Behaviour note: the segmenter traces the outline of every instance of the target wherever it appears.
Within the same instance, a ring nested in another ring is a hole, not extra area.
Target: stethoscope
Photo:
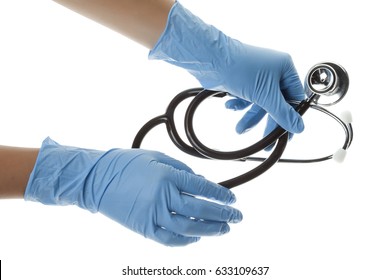
[[[132,148],[140,148],[141,143],[148,132],[158,125],[164,123],[166,127],[168,134],[174,144],[182,151],[190,155],[207,159],[228,160],[249,161],[259,161],[262,163],[246,173],[219,183],[221,185],[227,188],[232,188],[247,182],[262,174],[270,168],[277,162],[304,163],[318,162],[328,160],[333,158],[337,161],[343,161],[347,150],[350,146],[353,138],[352,119],[350,113],[345,113],[342,117],[338,117],[323,107],[332,105],[337,103],[344,97],[348,90],[349,84],[349,78],[345,69],[339,65],[334,63],[327,62],[317,64],[310,69],[305,80],[305,91],[307,98],[302,101],[287,101],[294,106],[297,112],[302,115],[310,108],[317,110],[331,117],[341,125],[345,133],[345,140],[343,146],[334,154],[323,157],[310,159],[282,159],[281,157],[286,147],[288,140],[288,133],[280,127],[278,127],[265,137],[249,147],[243,149],[232,151],[219,151],[209,148],[200,141],[195,132],[193,122],[195,112],[199,105],[209,97],[224,97],[230,94],[226,92],[209,90],[201,88],[194,88],[183,91],[174,97],[167,107],[165,114],[156,117],[147,122],[139,131],[133,141]],[[174,120],[175,111],[179,104],[190,97],[194,97],[186,109],[184,124],[188,144],[181,138],[177,130]],[[267,158],[253,157],[252,155],[261,151],[275,142],[273,150]]]

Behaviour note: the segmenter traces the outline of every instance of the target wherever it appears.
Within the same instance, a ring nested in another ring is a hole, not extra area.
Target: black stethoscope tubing
[[[195,112],[199,105],[209,97],[223,97],[227,95],[226,92],[207,90],[200,88],[192,88],[179,93],[169,104],[165,113],[152,119],[141,128],[133,140],[132,148],[140,148],[142,142],[147,133],[156,126],[165,123],[168,134],[170,138],[177,148],[190,155],[202,158],[225,160],[252,161],[261,161],[262,163],[248,172],[228,180],[218,183],[227,188],[232,188],[247,182],[264,173],[277,162],[303,163],[307,163],[323,161],[331,159],[333,155],[326,156],[321,158],[311,159],[280,159],[286,147],[288,140],[288,133],[279,126],[268,135],[254,144],[246,148],[239,150],[226,152],[213,150],[204,145],[198,138],[195,133],[193,125],[193,120]],[[345,124],[341,119],[322,107],[311,103],[316,97],[314,94],[302,102],[292,101],[291,104],[295,104],[297,112],[302,115],[310,108],[318,110],[330,116],[341,124],[347,137],[342,148],[346,150],[352,142],[352,137],[353,133],[351,124]],[[186,111],[185,118],[185,130],[187,138],[191,145],[189,145],[182,139],[177,131],[174,120],[174,114],[177,107],[180,103],[190,97],[193,97]],[[275,142],[275,146],[268,158],[252,157],[250,156],[259,152]]]

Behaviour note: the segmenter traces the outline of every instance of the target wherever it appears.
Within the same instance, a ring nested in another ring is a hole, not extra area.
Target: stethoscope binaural
[[[349,78],[345,69],[339,65],[334,63],[327,62],[317,64],[310,69],[306,77],[305,84],[305,91],[307,98],[302,101],[287,101],[294,105],[297,112],[302,115],[310,108],[317,110],[331,117],[341,125],[345,133],[345,140],[343,146],[335,154],[313,159],[282,159],[281,157],[286,147],[288,140],[288,133],[280,127],[278,127],[265,137],[249,147],[243,149],[232,151],[220,151],[214,150],[204,145],[198,138],[194,130],[193,121],[195,112],[199,105],[209,97],[223,97],[228,95],[227,92],[207,90],[202,88],[194,88],[183,91],[173,98],[166,110],[165,114],[155,117],[145,124],[139,131],[133,141],[132,148],[140,148],[142,140],[151,129],[160,124],[165,123],[168,134],[174,144],[182,151],[188,154],[196,157],[221,160],[258,161],[262,163],[246,173],[219,183],[226,188],[232,188],[247,182],[264,173],[277,162],[306,163],[317,162],[332,159],[339,161],[343,161],[347,150],[350,146],[353,138],[352,119],[349,113],[346,113],[340,118],[335,115],[323,107],[338,103],[347,93],[349,85]],[[177,131],[174,120],[174,114],[177,107],[180,103],[190,97],[194,98],[188,106],[185,115],[185,131],[189,145],[182,139]],[[259,152],[273,143],[275,143],[275,147],[267,158],[253,157],[254,154]]]

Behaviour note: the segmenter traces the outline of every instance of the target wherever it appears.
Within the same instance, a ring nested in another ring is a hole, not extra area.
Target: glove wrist
[[[35,165],[28,182],[24,196],[25,200],[40,202],[47,205],[75,205],[93,212],[97,212],[100,200],[105,190],[103,182],[96,183],[95,178],[99,161],[104,157],[105,153],[101,151],[83,149],[73,147],[61,146],[48,137],[43,143],[41,148]]]
[[[174,65],[185,69],[194,76],[195,76],[204,88],[213,89],[222,89],[224,82],[222,81],[223,77],[221,70],[227,67],[227,64],[232,62],[224,60],[222,65],[220,58],[224,58],[231,57],[228,53],[233,40],[212,25],[208,25],[199,18],[183,7],[180,3],[176,2],[170,11],[166,28],[153,49],[149,52],[149,59],[163,60]]]

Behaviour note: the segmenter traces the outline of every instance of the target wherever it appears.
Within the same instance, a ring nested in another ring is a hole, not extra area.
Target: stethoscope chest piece
[[[346,94],[348,90],[349,84],[349,79],[348,74],[345,69],[341,66],[337,64],[329,62],[317,64],[310,69],[306,77],[305,88],[306,94],[309,96],[315,93],[316,97],[313,101],[317,104],[326,106],[333,105],[339,102]]]
[[[352,142],[353,134],[350,114],[345,116],[344,120],[339,118],[320,105],[332,105],[338,102],[344,97],[347,92],[349,84],[349,80],[348,75],[344,68],[334,63],[325,62],[317,64],[310,69],[306,77],[305,86],[305,92],[309,98],[302,100],[289,100],[290,103],[296,105],[295,109],[302,115],[310,108],[315,109],[335,119],[342,127],[345,133],[345,140],[343,146],[334,154],[319,158],[309,159],[287,159],[281,158],[288,141],[288,134],[282,127],[277,127],[266,136],[250,146],[243,149],[232,151],[221,151],[212,149],[204,145],[198,138],[194,130],[193,120],[196,110],[201,103],[211,97],[224,97],[228,95],[226,92],[214,91],[201,88],[196,88],[185,90],[174,97],[168,106],[165,113],[152,119],[143,126],[137,134],[133,142],[132,148],[140,148],[141,143],[145,136],[151,129],[160,124],[165,124],[169,136],[178,149],[190,155],[198,157],[221,160],[252,161],[258,161],[262,163],[243,174],[219,183],[223,186],[230,188],[240,185],[253,179],[262,174],[270,168],[277,162],[304,163],[318,162],[328,160],[333,158],[337,161],[341,162],[344,158],[347,150]],[[182,139],[177,130],[174,119],[174,113],[178,105],[188,98],[193,98],[188,106],[185,115],[184,125],[187,139]],[[273,143],[276,143],[272,151],[267,158],[253,156]]]

